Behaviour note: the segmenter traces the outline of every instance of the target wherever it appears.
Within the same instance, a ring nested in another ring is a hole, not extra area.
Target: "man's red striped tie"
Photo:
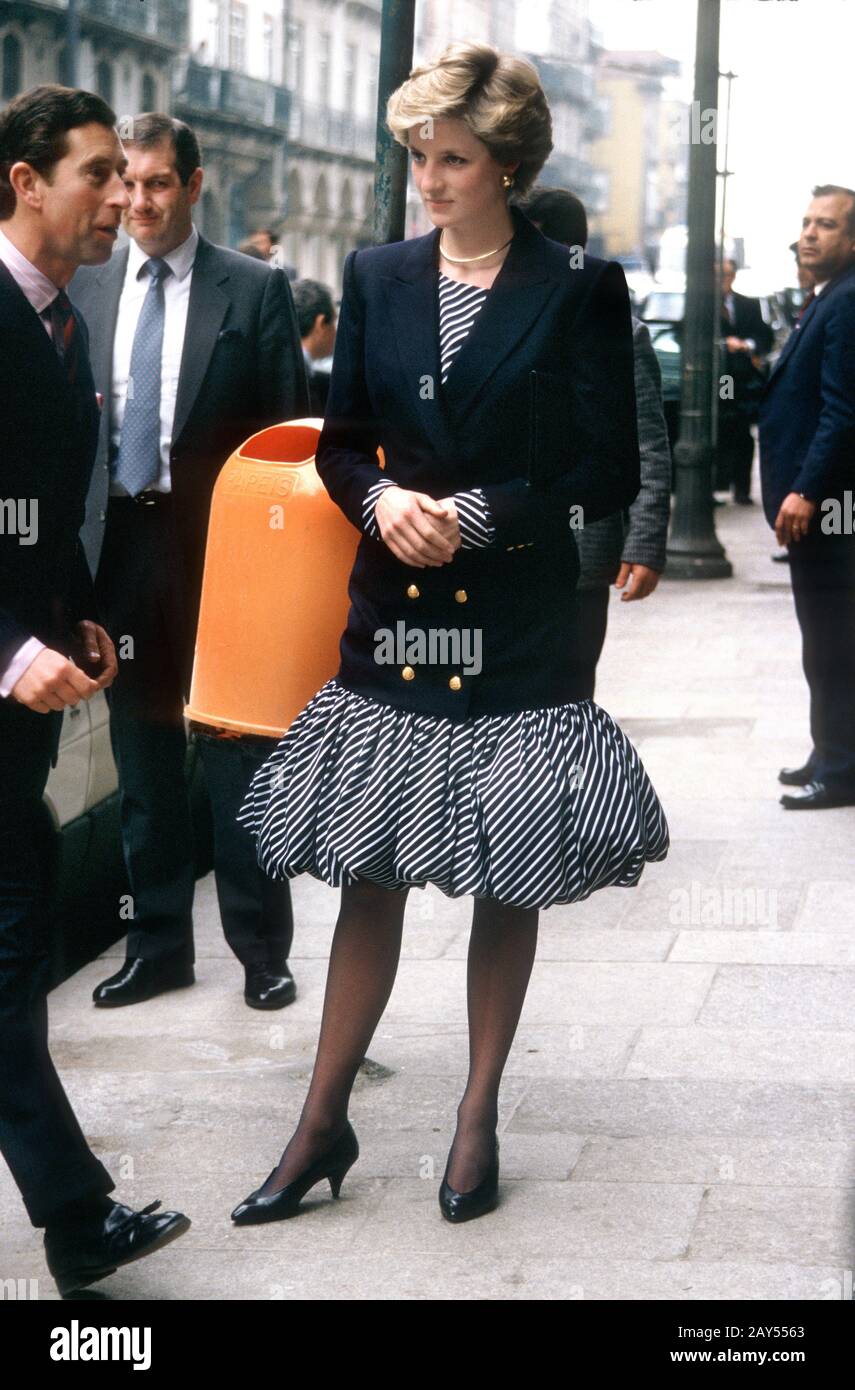
[[[78,360],[79,332],[71,303],[65,291],[61,289],[50,305],[50,312],[54,345],[63,364],[69,384],[73,387],[76,379]]]

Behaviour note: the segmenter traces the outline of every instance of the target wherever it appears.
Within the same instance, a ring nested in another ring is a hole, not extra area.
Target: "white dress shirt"
[[[52,342],[52,328],[49,318],[43,317],[45,311],[56,297],[59,288],[24,256],[0,229],[0,258],[39,317]],[[7,666],[0,674],[0,698],[7,698],[14,686],[44,646],[37,638],[33,637],[26,640],[16,652]]]
[[[161,371],[160,416],[160,471],[158,479],[151,485],[153,491],[171,492],[170,456],[175,408],[186,327],[193,267],[199,238],[195,226],[189,237],[173,251],[162,258],[173,272],[163,280],[164,304],[164,324]],[[110,417],[112,454],[115,458],[119,446],[127,396],[127,390],[134,336],[143,302],[149,290],[150,276],[141,270],[150,257],[131,239],[124,283],[119,303],[113,349]],[[110,486],[110,496],[128,496],[126,489],[112,479]]]

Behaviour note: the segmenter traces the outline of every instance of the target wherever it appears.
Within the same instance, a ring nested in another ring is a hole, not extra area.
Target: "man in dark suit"
[[[725,351],[722,371],[732,381],[732,395],[719,399],[717,458],[717,486],[721,489],[733,486],[733,500],[739,505],[751,505],[751,474],[754,452],[754,439],[750,429],[756,415],[756,405],[752,403],[752,392],[763,385],[758,363],[772,349],[773,333],[763,319],[759,301],[735,292],[733,286],[738,268],[733,260],[725,259],[722,271],[721,335],[724,341]]]
[[[309,386],[312,416],[323,418],[325,412],[331,374],[316,369],[315,363],[331,357],[334,349],[336,328],[336,314],[331,293],[327,287],[318,281],[305,279],[296,281],[292,287],[295,307]]]
[[[63,711],[111,684],[116,674],[115,651],[106,631],[94,622],[93,588],[79,538],[98,431],[98,406],[88,358],[85,322],[72,310],[64,289],[80,262],[95,264],[108,260],[127,198],[120,175],[125,161],[109,106],[89,93],[44,85],[21,95],[0,114],[0,420],[0,492],[4,501],[0,548],[0,1145],[34,1226],[44,1227],[47,1261],[61,1293],[93,1282],[183,1233],[190,1223],[181,1213],[136,1212],[106,1197],[115,1184],[86,1143],[47,1050],[48,910],[41,835],[42,800],[50,765],[55,762]]]
[[[855,190],[827,184],[816,188],[803,221],[798,248],[799,262],[812,272],[814,284],[766,387],[760,413],[760,453],[764,508],[780,544],[788,546],[795,607],[802,634],[803,664],[810,691],[811,753],[804,767],[781,770],[780,781],[801,790],[781,796],[786,809],[812,809],[855,804],[855,543],[853,505],[855,491]]]
[[[110,697],[112,742],[119,773],[124,851],[135,909],[124,966],[94,990],[95,1005],[112,1007],[134,1003],[194,982],[192,915],[195,876],[191,818],[184,772],[186,745],[183,709],[189,691],[212,489],[222,466],[238,444],[269,424],[307,414],[308,392],[290,290],[283,272],[204,240],[192,225],[192,209],[200,195],[203,175],[197,138],[186,124],[157,113],[135,118],[126,144],[129,205],[122,218],[131,242],[102,269],[81,271],[70,290],[90,325],[94,377],[105,403],[90,509],[106,522],[99,556],[93,556],[97,597],[107,626],[117,639],[120,673]],[[245,969],[244,999],[254,1008],[280,1008],[296,997],[288,962],[292,932],[289,884],[270,881],[258,867],[253,839],[235,819],[252,774],[269,751],[268,741],[203,735],[199,740],[214,816],[214,860],[219,904],[226,938]]]

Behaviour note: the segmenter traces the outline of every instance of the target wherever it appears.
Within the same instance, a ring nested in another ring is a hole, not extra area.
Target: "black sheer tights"
[[[344,888],[331,950],[321,1028],[312,1078],[297,1128],[264,1192],[276,1191],[292,1181],[330,1146],[345,1127],[351,1087],[388,1001],[397,972],[407,891],[398,892],[363,883]],[[467,988],[469,1031],[469,1075],[457,1113],[457,1127],[451,1151],[448,1178],[452,1188],[469,1192],[483,1177],[492,1156],[500,1082],[525,997],[536,948],[538,911],[504,906],[492,900],[475,899],[468,957]]]

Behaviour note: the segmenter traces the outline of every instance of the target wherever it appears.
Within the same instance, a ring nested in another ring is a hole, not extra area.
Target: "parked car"
[[[628,256],[616,256],[617,261],[623,268],[633,305],[637,306],[647,297],[654,285],[653,277],[647,264],[641,257]]]
[[[666,289],[657,286],[647,295],[638,307],[638,315],[648,326],[651,332],[656,328],[668,327],[682,323],[685,311],[685,291],[681,289]]]
[[[648,328],[661,371],[663,406],[672,452],[678,438],[682,372],[681,337],[682,324],[685,312],[685,289],[655,287],[636,311]],[[789,332],[789,326],[782,296],[770,291],[754,295],[760,303],[762,317],[772,330],[773,346],[766,360],[769,370],[773,368]]]

